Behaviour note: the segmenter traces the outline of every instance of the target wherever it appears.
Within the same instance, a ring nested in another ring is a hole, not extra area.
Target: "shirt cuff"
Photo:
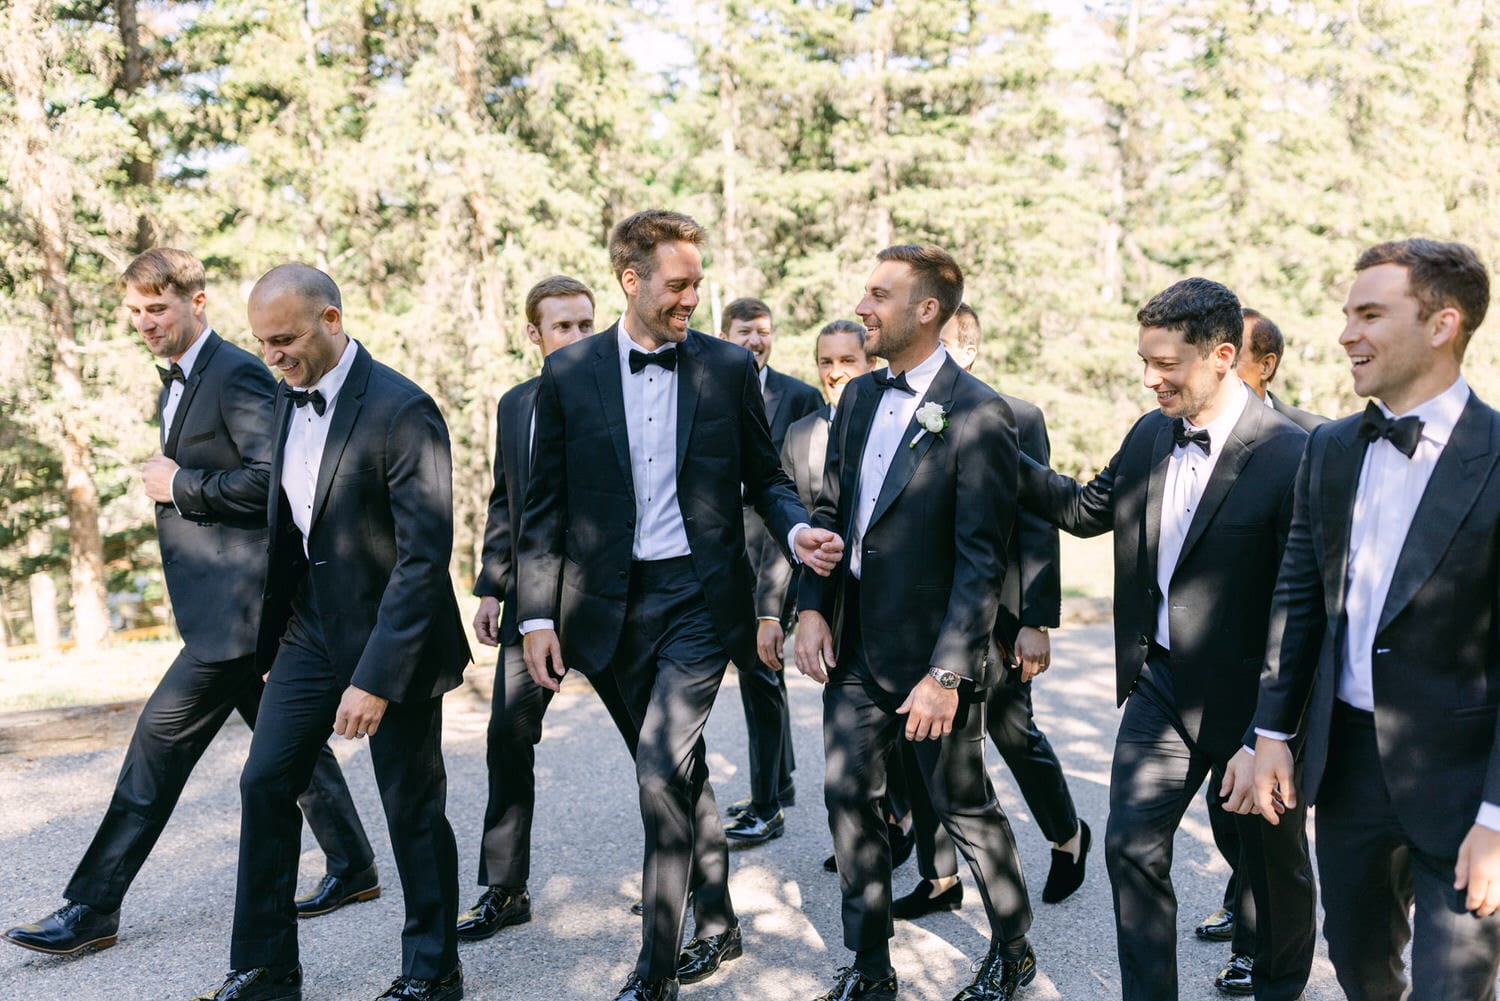
[[[1257,727],[1254,732],[1259,736],[1284,742],[1288,741],[1295,735],[1282,732]]]
[[[530,619],[522,621],[518,626],[519,631],[523,636],[533,631],[543,629],[555,631],[555,620],[548,618]]]
[[[1500,805],[1484,802],[1479,809],[1475,824],[1500,833]]]
[[[181,471],[180,467],[174,471],[172,478],[169,482],[169,493],[172,499],[173,506],[177,511],[180,516],[182,511],[176,500],[175,491],[175,481]]]
[[[812,527],[806,522],[801,522],[794,526],[787,535],[787,548],[795,564],[801,565],[801,561],[797,556],[795,544],[795,539],[798,533],[803,529]]]

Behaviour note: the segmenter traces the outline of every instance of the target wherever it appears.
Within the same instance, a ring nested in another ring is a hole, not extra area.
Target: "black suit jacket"
[[[255,648],[258,620],[256,614],[265,576],[266,491],[270,476],[275,381],[264,363],[207,329],[204,343],[183,388],[169,437],[163,443],[163,453],[181,467],[172,481],[174,504],[156,504],[156,522],[165,578],[179,631],[190,655],[203,662],[220,662],[250,655]],[[165,386],[158,396],[158,417],[168,397]]]
[[[1417,848],[1452,860],[1483,802],[1500,803],[1500,570],[1500,415],[1472,394],[1428,483],[1403,546],[1379,620],[1371,657],[1377,744],[1393,808]],[[1275,594],[1270,635],[1255,726],[1282,732],[1297,732],[1306,706],[1302,799],[1315,803],[1326,760],[1343,636],[1349,546],[1355,496],[1367,444],[1357,436],[1358,414],[1328,424],[1313,433],[1297,479],[1295,512]]]
[[[281,487],[282,458],[292,406],[284,384],[276,402],[276,426],[280,429],[270,480],[270,563],[256,663],[269,671],[290,616],[291,601],[303,576],[309,573],[330,658],[341,680],[394,702],[425,701],[458,686],[471,655],[449,575],[453,530],[450,446],[445,422],[431,398],[410,380],[377,361],[361,346],[336,400],[316,483],[307,556]]]
[[[782,554],[783,546],[771,539],[760,519],[747,505],[743,512],[747,546],[756,576],[755,612],[757,617],[776,617],[785,620],[791,610],[786,582],[791,566]],[[790,426],[818,410],[824,405],[820,393],[811,386],[767,367],[764,399],[773,447],[782,456]],[[811,510],[806,498],[802,497],[804,506]]]
[[[1007,654],[1013,654],[1016,638],[1022,626],[1054,628],[1060,622],[1060,545],[1058,528],[1039,515],[1023,508],[1016,513],[1014,529],[1006,547],[1007,570],[997,615],[995,637]],[[1042,410],[1030,402],[1002,393],[1001,397],[1010,407],[1015,419],[1021,453],[1044,467],[1050,463],[1050,443]]]
[[[1178,712],[1190,736],[1212,755],[1228,755],[1240,742],[1253,713],[1273,589],[1291,518],[1293,481],[1307,435],[1288,420],[1251,397],[1217,461],[1189,527],[1172,579],[1170,617],[1171,679]],[[1022,502],[1070,532],[1084,537],[1114,530],[1116,693],[1120,705],[1132,691],[1155,635],[1158,609],[1157,556],[1164,488],[1173,439],[1170,419],[1155,410],[1137,421],[1106,468],[1086,485],[1031,463],[1022,464]]]
[[[1005,570],[1005,546],[1013,528],[1019,451],[1013,415],[999,395],[948,358],[936,374],[923,400],[943,404],[950,424],[941,434],[928,433],[906,448],[920,428],[913,418],[889,467],[861,543],[860,618],[863,652],[874,680],[891,692],[905,692],[917,684],[931,665],[952,671],[984,688],[993,680],[996,667],[987,656]],[[816,524],[852,537],[861,459],[882,390],[865,374],[847,385],[830,431],[823,488],[814,516]],[[799,585],[798,608],[819,610],[831,624],[838,661],[849,558],[848,553],[830,579],[806,575]]]
[[[635,505],[616,326],[551,354],[546,361],[537,394],[533,459],[518,549],[520,620],[553,619],[557,625],[565,664],[592,676],[607,669],[624,625],[635,529]],[[734,664],[744,671],[755,665],[754,579],[747,554],[741,513],[742,495],[766,521],[773,537],[783,546],[792,527],[808,518],[772,447],[753,356],[732,343],[691,331],[677,349],[677,492],[693,563],[720,639]]]
[[[1285,416],[1298,426],[1310,434],[1316,427],[1329,422],[1328,418],[1311,413],[1286,403],[1268,390],[1267,394],[1272,403],[1275,410]]]
[[[529,475],[531,422],[539,380],[538,376],[515,386],[502,396],[497,406],[496,447],[493,469],[494,485],[490,496],[480,569],[472,593],[480,597],[493,596],[503,601],[499,630],[499,641],[504,646],[520,642],[517,614],[517,579],[514,556]]]

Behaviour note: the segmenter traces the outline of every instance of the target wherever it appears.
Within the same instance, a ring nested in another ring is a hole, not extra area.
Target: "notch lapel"
[[[866,531],[882,517],[909,482],[921,460],[946,432],[935,433],[925,432],[911,445],[921,428],[914,415],[903,432],[898,449],[888,468],[869,521]],[[928,402],[940,401],[945,413],[951,413],[958,366],[950,357],[943,364],[919,402],[918,409]]]
[[[634,496],[633,473],[630,458],[629,443],[621,380],[617,323],[600,335],[594,361],[594,374],[605,419],[624,481],[633,499]]]
[[[1242,414],[1225,442],[1223,453],[1215,464],[1192,520],[1179,555],[1176,567],[1180,567],[1183,560],[1205,533],[1209,524],[1235,484],[1241,471],[1253,455],[1254,447],[1267,407],[1253,405],[1254,401],[1247,400]]]
[[[677,419],[675,445],[676,467],[679,484],[685,466],[686,456],[699,400],[707,375],[701,348],[694,338],[704,336],[690,330],[686,339],[677,346]]]
[[[815,422],[811,431],[808,455],[808,467],[811,474],[811,481],[814,485],[813,496],[821,492],[823,473],[825,468],[831,419],[826,414],[827,406],[820,422]]]
[[[847,509],[841,533],[846,540],[852,535],[857,513],[860,469],[875,411],[882,391],[869,380],[847,387],[841,406],[851,407],[848,425],[840,442],[839,503]],[[851,390],[856,394],[851,401],[848,395]],[[825,443],[825,466],[827,448],[830,443]]]
[[[531,462],[532,426],[534,419],[537,384],[533,383],[530,388],[522,391],[518,411],[526,419],[515,422],[512,433],[514,464],[508,467],[516,470],[518,491],[519,496],[524,498],[529,478]]]
[[[1325,565],[1325,588],[1330,584],[1336,597],[1333,607],[1337,618],[1342,618],[1347,594],[1352,518],[1363,461],[1368,443],[1356,436],[1357,422],[1351,422],[1338,433],[1331,436],[1319,471],[1320,503],[1315,505],[1322,513],[1324,551],[1331,566]],[[1329,581],[1328,572],[1336,572],[1336,580]]]
[[[1144,552],[1142,562],[1146,569],[1145,579],[1153,588],[1158,577],[1158,555],[1164,493],[1169,461],[1173,446],[1172,426],[1169,419],[1163,422],[1154,441],[1148,477],[1146,503],[1144,507],[1144,523],[1141,535]]]
[[[316,526],[326,502],[333,477],[349,440],[357,418],[361,410],[372,366],[372,360],[367,350],[361,349],[352,364],[350,373],[335,399],[334,410],[321,458],[309,526]]]
[[[779,411],[785,400],[781,373],[767,367],[765,371],[766,379],[763,394],[764,406],[768,427],[774,429]]]

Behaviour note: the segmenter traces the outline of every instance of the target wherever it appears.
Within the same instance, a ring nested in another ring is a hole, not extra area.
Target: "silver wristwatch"
[[[957,688],[961,681],[960,676],[953,672],[933,666],[929,668],[928,675],[944,689],[949,690]]]

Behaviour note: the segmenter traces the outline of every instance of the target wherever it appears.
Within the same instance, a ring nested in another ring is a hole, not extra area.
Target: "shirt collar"
[[[1230,398],[1223,412],[1204,428],[1209,434],[1213,454],[1222,454],[1222,450],[1247,405],[1250,392],[1243,382],[1236,376],[1231,376],[1235,384],[1229,391]],[[1184,420],[1188,428],[1197,428],[1192,422]]]
[[[617,342],[622,363],[628,362],[629,352],[633,350],[645,353],[655,353],[675,347],[676,343],[668,342],[649,352],[646,352],[644,348],[630,336],[626,328],[626,315],[622,314],[617,324]]]
[[[308,392],[317,391],[322,393],[326,406],[332,406],[348,376],[359,347],[357,342],[351,337],[337,364],[322,376],[315,385],[308,387]]]
[[[213,332],[211,327],[205,326],[203,330],[196,338],[176,364],[180,367],[183,373],[184,379],[190,375],[198,357],[209,336]]]
[[[1469,399],[1470,389],[1461,375],[1447,390],[1413,408],[1402,416],[1415,416],[1423,422],[1422,436],[1441,446],[1445,446]],[[1388,417],[1396,416],[1383,401],[1377,401],[1382,412]]]
[[[907,370],[904,375],[916,398],[920,398],[925,395],[936,375],[948,357],[946,351],[940,343],[932,354],[917,365]]]

